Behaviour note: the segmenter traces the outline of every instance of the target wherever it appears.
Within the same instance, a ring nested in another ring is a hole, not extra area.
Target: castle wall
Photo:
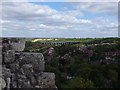
[[[41,53],[37,53],[21,52],[24,50],[25,46],[25,39],[19,38],[2,38],[4,39],[0,39],[0,58],[0,70],[1,68],[0,77],[0,89],[5,88],[9,89],[10,88],[57,88],[55,84],[55,74],[53,73],[48,72],[44,72],[45,67],[45,63],[43,54]]]

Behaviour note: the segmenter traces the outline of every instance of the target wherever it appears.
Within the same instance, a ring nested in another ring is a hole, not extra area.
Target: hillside
[[[46,65],[45,64],[46,69],[44,69],[48,72],[54,72],[56,75],[56,84],[58,87],[59,88],[92,88],[117,88],[119,83],[118,78],[120,59],[120,49],[118,46],[120,45],[119,40],[119,38],[77,38],[79,39],[72,38],[74,39],[68,38],[60,38],[58,39],[30,39],[26,42],[26,46],[25,51],[30,52],[39,52],[43,53],[44,57],[45,57]],[[43,45],[39,44],[42,42],[81,42],[81,44],[65,45],[58,45],[56,46],[47,44]]]

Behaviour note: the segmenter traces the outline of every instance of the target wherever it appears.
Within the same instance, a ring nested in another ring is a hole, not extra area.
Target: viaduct
[[[80,44],[80,42],[42,42],[39,44],[46,45],[46,44],[49,45],[55,46],[60,45],[69,45],[76,44]]]

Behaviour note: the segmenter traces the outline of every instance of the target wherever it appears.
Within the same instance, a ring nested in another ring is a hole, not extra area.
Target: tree
[[[94,83],[91,81],[90,80],[79,77],[76,77],[74,78],[69,81],[69,86],[70,84],[71,88],[94,88]]]
[[[114,87],[118,87],[118,72],[117,72],[114,70],[109,69],[108,72],[108,77],[111,81],[112,79],[112,86]]]

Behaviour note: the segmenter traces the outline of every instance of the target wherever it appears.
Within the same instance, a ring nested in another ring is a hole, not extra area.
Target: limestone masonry
[[[24,50],[25,46],[25,39],[21,38],[2,38],[4,39],[0,39],[0,90],[14,88],[53,88],[57,89],[56,85],[55,84],[55,74],[53,73],[48,72],[44,72],[45,67],[45,63],[43,54],[41,53],[37,53],[21,52]]]

